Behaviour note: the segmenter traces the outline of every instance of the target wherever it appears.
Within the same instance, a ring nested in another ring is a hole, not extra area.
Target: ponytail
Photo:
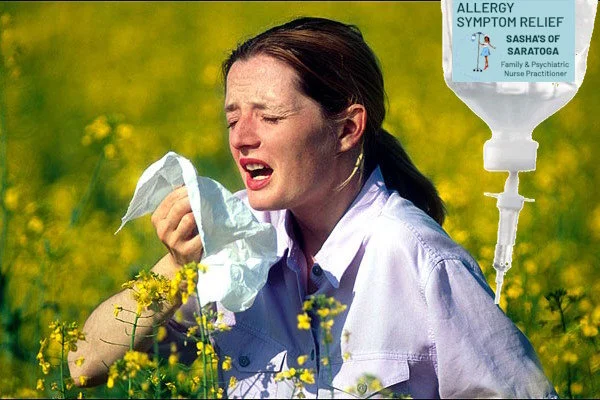
[[[438,224],[443,225],[446,211],[443,202],[431,181],[418,170],[398,140],[384,129],[380,129],[375,135],[366,135],[365,148],[365,170],[367,175],[379,165],[386,185],[388,189],[397,191],[402,197],[407,199],[434,219]]]

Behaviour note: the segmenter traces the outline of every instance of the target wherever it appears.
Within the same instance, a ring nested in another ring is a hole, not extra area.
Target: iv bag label
[[[456,82],[575,82],[575,0],[525,0],[505,1],[475,0],[465,1],[455,0],[453,4],[452,47],[452,79]]]

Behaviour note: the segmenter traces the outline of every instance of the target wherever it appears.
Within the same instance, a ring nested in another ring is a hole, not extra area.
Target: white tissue
[[[144,171],[137,184],[135,192],[121,225],[115,234],[129,221],[154,211],[165,197],[175,188],[182,185],[187,187],[192,210],[204,248],[202,263],[208,267],[208,272],[199,274],[197,287],[202,306],[210,302],[218,301],[226,308],[233,312],[244,311],[251,306],[258,292],[265,284],[270,267],[277,261],[277,249],[275,228],[270,224],[258,222],[248,207],[220,184],[211,179],[197,175],[195,168],[189,160],[173,152],[169,152],[161,159],[153,164]]]

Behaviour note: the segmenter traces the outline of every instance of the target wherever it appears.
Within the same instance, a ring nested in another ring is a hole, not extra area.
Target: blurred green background
[[[55,318],[83,322],[92,309],[141,269],[150,267],[165,251],[155,236],[148,216],[129,224],[119,235],[114,236],[142,171],[171,149],[193,160],[200,174],[217,179],[233,192],[243,187],[228,153],[226,125],[222,110],[223,92],[219,65],[237,43],[269,27],[301,15],[323,16],[358,25],[381,61],[390,103],[385,128],[398,136],[419,168],[435,182],[449,210],[445,229],[477,258],[490,283],[498,216],[494,200],[483,196],[483,192],[501,192],[506,174],[485,172],[482,161],[482,145],[490,136],[489,128],[446,87],[442,76],[441,15],[440,2],[264,2],[134,3],[4,2],[0,3],[2,59],[0,89],[0,348],[0,395],[6,397],[46,396],[34,390],[38,372],[35,358],[41,337],[46,336],[48,323]],[[521,174],[521,194],[537,200],[521,211],[513,267],[506,276],[502,307],[529,337],[540,356],[544,369],[563,397],[600,397],[598,334],[600,319],[600,216],[598,156],[600,152],[598,113],[600,69],[600,40],[596,31],[591,43],[585,80],[575,99],[533,131],[539,147],[536,172]]]

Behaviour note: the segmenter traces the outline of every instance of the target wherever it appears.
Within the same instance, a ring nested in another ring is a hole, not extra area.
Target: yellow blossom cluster
[[[216,312],[210,308],[205,308],[201,315],[195,315],[195,320],[197,324],[188,328],[186,336],[189,337],[198,337],[198,331],[201,330],[202,334],[199,336],[206,335],[210,335],[231,330],[231,328],[224,320],[224,313],[220,311]]]
[[[40,348],[38,352],[36,357],[44,375],[45,375],[49,374],[51,365],[45,358],[44,353],[47,347],[48,342],[48,338],[45,338],[40,341]]]
[[[50,333],[48,338],[43,338],[40,342],[40,348],[36,356],[36,359],[41,369],[44,376],[49,375],[52,367],[58,367],[60,375],[59,382],[55,381],[51,382],[50,387],[52,391],[59,392],[60,396],[64,397],[67,391],[71,390],[74,385],[74,380],[70,377],[64,375],[64,371],[68,353],[71,351],[77,351],[77,342],[80,340],[85,340],[85,335],[79,328],[77,322],[73,322],[67,323],[56,320],[49,324]],[[51,345],[56,345],[59,349],[58,362],[53,365],[45,359]],[[39,378],[36,383],[36,390],[42,391],[46,390],[45,378]],[[80,357],[74,361],[77,366],[83,365],[84,361],[84,357]],[[87,382],[87,376],[80,376],[78,379],[80,384],[83,385]]]
[[[186,264],[178,270],[175,276],[171,281],[170,288],[170,295],[173,299],[179,292],[181,295],[182,303],[184,304],[188,302],[189,297],[196,293],[196,287],[198,280],[198,271],[206,272],[206,266],[195,262],[191,262]]]
[[[72,351],[77,351],[77,341],[81,340],[85,340],[85,335],[79,328],[77,322],[64,323],[57,320],[49,324],[51,332],[49,336],[50,340],[62,346],[65,353]]]
[[[149,354],[130,350],[125,354],[123,358],[118,360],[109,367],[107,385],[108,388],[113,388],[117,380],[125,381],[131,378],[135,378],[138,373],[143,370],[149,370],[157,368],[157,363],[149,358]]]
[[[274,378],[276,382],[289,381],[294,385],[294,393],[297,398],[305,398],[304,391],[306,384],[311,385],[315,383],[315,373],[313,369],[303,368],[296,368],[292,367],[288,369],[277,373]],[[305,362],[299,359],[297,364],[301,365]]]
[[[312,296],[303,303],[303,312],[297,316],[298,320],[298,329],[303,330],[307,330],[311,327],[310,323],[312,319],[307,313],[311,311],[318,317],[320,322],[319,325],[323,333],[324,343],[328,344],[333,341],[332,332],[332,328],[334,324],[334,319],[347,309],[347,305],[341,303],[333,297],[327,297],[326,295],[320,294],[321,295]]]
[[[137,303],[137,307],[135,312],[137,316],[141,316],[143,310],[151,309],[157,311],[162,303],[170,299],[171,289],[170,281],[165,277],[150,271],[141,271],[136,277],[136,279],[128,281],[121,286],[124,288],[131,289],[133,298]],[[117,308],[114,313],[117,314]]]
[[[121,122],[123,116],[117,115],[101,115],[95,119],[85,127],[85,133],[81,140],[82,145],[89,146],[94,144],[101,147],[103,154],[106,159],[111,160],[117,156],[118,148],[117,144],[130,138],[132,134],[133,130],[132,126]]]

